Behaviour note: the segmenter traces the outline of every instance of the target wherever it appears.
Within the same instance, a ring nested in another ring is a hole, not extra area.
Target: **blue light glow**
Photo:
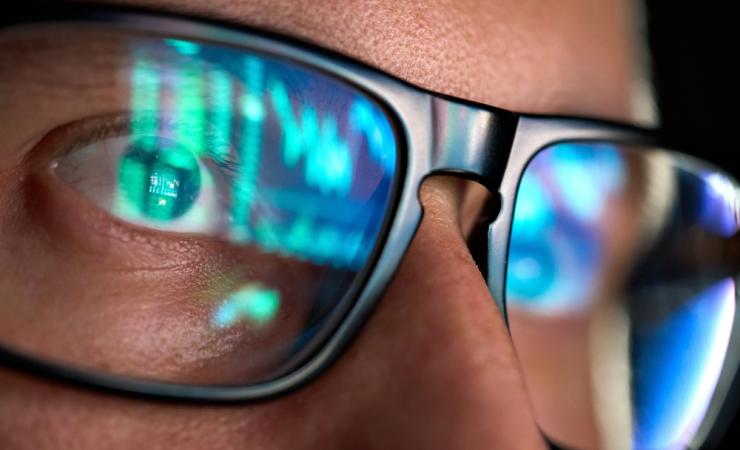
[[[275,318],[280,306],[280,296],[277,291],[263,288],[258,285],[249,285],[228,296],[218,307],[213,314],[212,321],[213,325],[217,328],[226,328],[231,327],[241,322],[246,322],[250,324],[265,325],[269,323]]]
[[[359,269],[370,252],[379,226],[395,165],[396,153],[395,138],[389,120],[377,105],[330,80],[250,54],[215,51],[207,46],[179,40],[166,40],[165,44],[179,54],[168,64],[157,51],[150,55],[143,49],[139,51],[132,73],[132,136],[141,136],[137,149],[151,151],[166,166],[151,174],[151,167],[128,164],[124,177],[129,185],[121,190],[155,203],[140,210],[160,211],[158,229],[166,228],[164,222],[172,217],[173,197],[151,191],[151,184],[138,194],[142,177],[177,185],[181,181],[165,170],[200,172],[204,180],[216,180],[210,186],[221,190],[210,197],[216,202],[224,202],[229,212],[210,220],[225,224],[224,233],[229,242],[258,245],[263,251],[336,267]],[[130,198],[114,211],[130,218],[134,216]],[[171,140],[187,151],[164,150],[162,142]],[[225,170],[214,178],[202,171]],[[323,92],[332,92],[332,101],[328,102]],[[205,213],[212,209],[199,213],[202,220],[208,220]],[[362,170],[362,177],[356,179],[357,170]]]
[[[552,201],[549,197],[549,193],[544,188],[541,182],[533,171],[528,171],[522,178],[517,195],[513,226],[513,231],[516,235],[515,238],[516,242],[526,239],[534,239],[543,232],[551,228],[554,224],[555,219]]]
[[[558,272],[553,253],[546,245],[527,245],[518,241],[510,247],[509,255],[507,282],[507,291],[514,306],[533,306],[539,303],[548,303],[552,305],[554,301],[544,295],[557,282],[555,278]],[[538,309],[547,311],[547,305],[537,305]]]
[[[507,303],[541,315],[564,313],[588,307],[588,297],[595,288],[601,262],[601,243],[603,238],[599,234],[610,197],[621,190],[626,178],[625,165],[616,149],[612,146],[584,144],[558,144],[541,151],[528,165],[522,177],[517,193],[511,233],[506,283]]]
[[[239,149],[239,169],[236,180],[232,187],[233,200],[231,217],[232,221],[231,239],[238,242],[245,242],[250,240],[249,225],[253,204],[256,194],[258,172],[260,168],[260,157],[262,145],[262,136],[264,116],[260,107],[253,106],[262,102],[264,77],[264,67],[261,59],[254,57],[244,57],[244,76],[246,80],[246,90],[241,100],[242,114],[243,120],[241,145]]]
[[[635,422],[634,449],[673,448],[684,448],[694,435],[704,415],[717,382],[725,356],[735,313],[735,287],[733,279],[726,279],[716,284],[683,305],[651,330],[644,330],[634,335],[632,345]]]
[[[305,168],[305,179],[307,184],[318,189],[325,194],[333,193],[343,196],[347,195],[353,183],[353,161],[346,141],[339,137],[336,118],[328,114],[320,121],[316,112],[311,106],[302,106],[300,114],[301,119],[300,124],[295,114],[285,86],[276,81],[271,88],[272,103],[283,127],[283,155],[286,166],[295,167],[299,161],[304,160]]]
[[[367,139],[371,156],[377,161],[384,165],[385,169],[390,172],[394,172],[396,163],[395,152],[395,141],[391,127],[387,119],[378,108],[373,106],[370,102],[359,97],[353,104],[350,111],[350,118],[353,128],[364,134]]]
[[[731,237],[737,232],[740,225],[740,199],[735,183],[725,176],[716,172],[706,173],[702,178],[705,187],[701,201],[700,219],[704,227],[723,237]]]
[[[199,44],[189,41],[182,40],[176,39],[165,39],[164,41],[173,48],[181,54],[186,56],[190,56],[197,55],[201,48]]]
[[[585,223],[592,223],[600,217],[606,204],[605,197],[615,190],[622,188],[625,167],[614,148],[610,146],[598,145],[570,144],[561,144],[548,151],[554,173],[564,202],[572,213],[581,221]]]

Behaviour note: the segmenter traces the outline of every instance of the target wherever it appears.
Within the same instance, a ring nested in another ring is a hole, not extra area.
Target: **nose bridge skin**
[[[517,125],[516,114],[436,96],[429,96],[431,139],[423,185],[417,186],[424,211],[423,218],[389,286],[362,330],[333,368],[298,394],[308,396],[312,408],[330,411],[310,426],[314,440],[333,442],[327,448],[446,449],[544,449],[545,444],[534,420],[504,319],[468,249],[459,218],[465,184],[454,178],[433,175],[451,175],[476,181],[495,193],[499,189]],[[328,389],[336,389],[344,395],[333,395]]]
[[[544,443],[532,417],[517,363],[503,319],[468,251],[457,221],[462,184],[450,177],[430,177],[425,183],[421,196],[425,211],[424,218],[391,284],[362,331],[333,367],[314,383],[294,394],[302,408],[289,414],[308,433],[305,448],[402,449],[544,449]]]
[[[505,321],[469,251],[460,226],[460,212],[466,184],[458,178],[472,179],[495,193],[500,187],[517,124],[516,114],[429,95],[427,104],[431,134],[422,176],[418,179],[419,199],[425,213],[391,281],[364,326],[336,363],[314,382],[295,392],[280,415],[288,428],[297,427],[304,433],[303,448],[366,449],[543,449],[547,447],[534,419]],[[280,441],[279,448],[294,446],[293,436]],[[296,410],[288,405],[301,405]]]
[[[498,192],[518,121],[513,113],[484,108],[441,97],[432,97],[430,106],[432,135],[427,174],[419,195],[424,211],[423,219],[390,284],[363,328],[333,368],[297,394],[312,399],[299,417],[316,417],[304,425],[311,430],[310,442],[332,442],[326,448],[448,449],[497,448],[537,449],[546,447],[532,415],[518,364],[503,317],[470,253],[459,225],[464,185],[454,178],[432,176],[447,174],[478,181],[492,192]]]

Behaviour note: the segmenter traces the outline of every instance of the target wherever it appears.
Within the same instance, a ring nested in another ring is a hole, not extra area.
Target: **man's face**
[[[333,367],[305,388],[280,398],[251,406],[181,406],[108,396],[49,383],[8,372],[0,371],[0,447],[11,449],[78,448],[190,448],[194,449],[269,448],[540,448],[545,446],[531,413],[525,388],[505,325],[466,246],[465,237],[482,202],[481,190],[453,178],[431,177],[421,189],[425,218],[391,285],[356,340]],[[277,32],[327,48],[366,63],[423,88],[516,111],[567,114],[629,119],[629,92],[632,70],[630,4],[615,0],[573,0],[554,2],[519,0],[464,1],[216,0],[204,3],[193,0],[113,0],[100,3],[127,4],[224,20]],[[586,431],[584,445],[596,444]],[[0,194],[11,188],[0,185]]]

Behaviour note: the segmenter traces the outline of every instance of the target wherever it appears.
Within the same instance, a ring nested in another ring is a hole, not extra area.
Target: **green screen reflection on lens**
[[[214,312],[212,320],[215,327],[220,328],[227,328],[235,325],[243,321],[260,325],[264,325],[270,323],[274,318],[279,310],[280,302],[280,296],[279,292],[270,289],[266,289],[257,284],[246,286],[228,296],[218,307]]]
[[[118,191],[137,206],[136,214],[159,220],[158,228],[163,229],[162,221],[182,217],[197,197],[199,172],[206,170],[203,162],[212,161],[227,168],[226,183],[230,189],[219,193],[222,201],[228,204],[226,239],[235,242],[254,243],[264,250],[340,267],[358,267],[367,254],[364,205],[352,199],[351,190],[369,188],[354,179],[360,154],[356,150],[359,145],[367,146],[371,161],[387,172],[395,169],[395,144],[389,122],[374,104],[359,96],[343,100],[346,106],[338,110],[325,107],[326,99],[319,95],[313,100],[294,85],[306,84],[305,89],[312,89],[314,80],[304,74],[287,73],[277,64],[257,56],[228,54],[229,62],[219,61],[225,52],[209,58],[208,48],[180,40],[167,40],[167,44],[179,54],[176,66],[163,67],[154,55],[141,51],[132,71],[131,132],[141,142],[120,162]],[[174,204],[170,198],[164,199],[151,187],[163,178],[171,184],[183,186],[185,199]],[[266,176],[266,163],[274,173],[288,171],[292,182],[280,189],[260,187],[261,177]],[[263,208],[268,203],[295,212],[290,219]],[[174,141],[178,148],[164,146],[162,138]],[[157,164],[133,164],[133,160],[157,161]],[[270,149],[264,148],[265,133],[269,133]],[[161,167],[160,161],[172,162],[174,167]],[[130,208],[118,208],[118,212],[125,217]],[[141,154],[146,151],[153,152],[150,158]],[[182,185],[184,176],[189,180],[188,186]],[[340,219],[342,211],[350,221]],[[272,158],[278,154],[282,157],[278,162]]]
[[[162,57],[162,48],[140,48],[131,75],[131,144],[119,161],[117,194],[119,207],[113,212],[144,227],[149,219],[158,230],[185,230],[192,215],[221,224],[216,232],[210,227],[200,227],[225,242],[303,263],[319,265],[333,270],[322,292],[336,292],[365,264],[380,228],[395,167],[395,139],[386,115],[369,98],[303,69],[244,52],[228,51],[178,40],[165,41],[175,55]],[[267,331],[285,302],[292,302],[258,278],[212,301],[210,323],[215,330],[254,326]],[[213,289],[222,290],[214,279]]]
[[[262,143],[262,131],[265,114],[262,102],[263,90],[263,64],[258,58],[246,57],[243,62],[246,82],[246,91],[242,96],[240,104],[242,116],[242,142],[239,148],[240,169],[237,174],[232,189],[233,200],[232,209],[232,220],[233,224],[230,234],[231,238],[237,241],[248,242],[251,238],[252,234],[248,225],[251,217],[252,208],[256,193],[257,176],[260,165],[260,154]]]

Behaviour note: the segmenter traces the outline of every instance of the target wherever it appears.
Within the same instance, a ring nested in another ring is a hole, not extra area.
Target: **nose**
[[[421,195],[426,215],[394,279],[376,310],[355,341],[332,369],[299,394],[305,407],[298,415],[310,422],[305,424],[318,448],[359,449],[367,448],[440,449],[529,449],[546,447],[532,417],[519,369],[504,322],[467,248],[460,226],[461,184],[456,179],[437,177],[426,182]]]
[[[437,177],[426,181],[421,195],[426,215],[395,277],[375,311],[352,344],[329,370],[300,390],[262,404],[233,406],[175,405],[102,395],[0,371],[0,442],[12,444],[7,448],[130,448],[231,449],[244,448],[305,450],[422,449],[426,450],[541,449],[546,447],[532,416],[519,368],[504,322],[468,250],[461,229],[462,186],[457,179]]]

